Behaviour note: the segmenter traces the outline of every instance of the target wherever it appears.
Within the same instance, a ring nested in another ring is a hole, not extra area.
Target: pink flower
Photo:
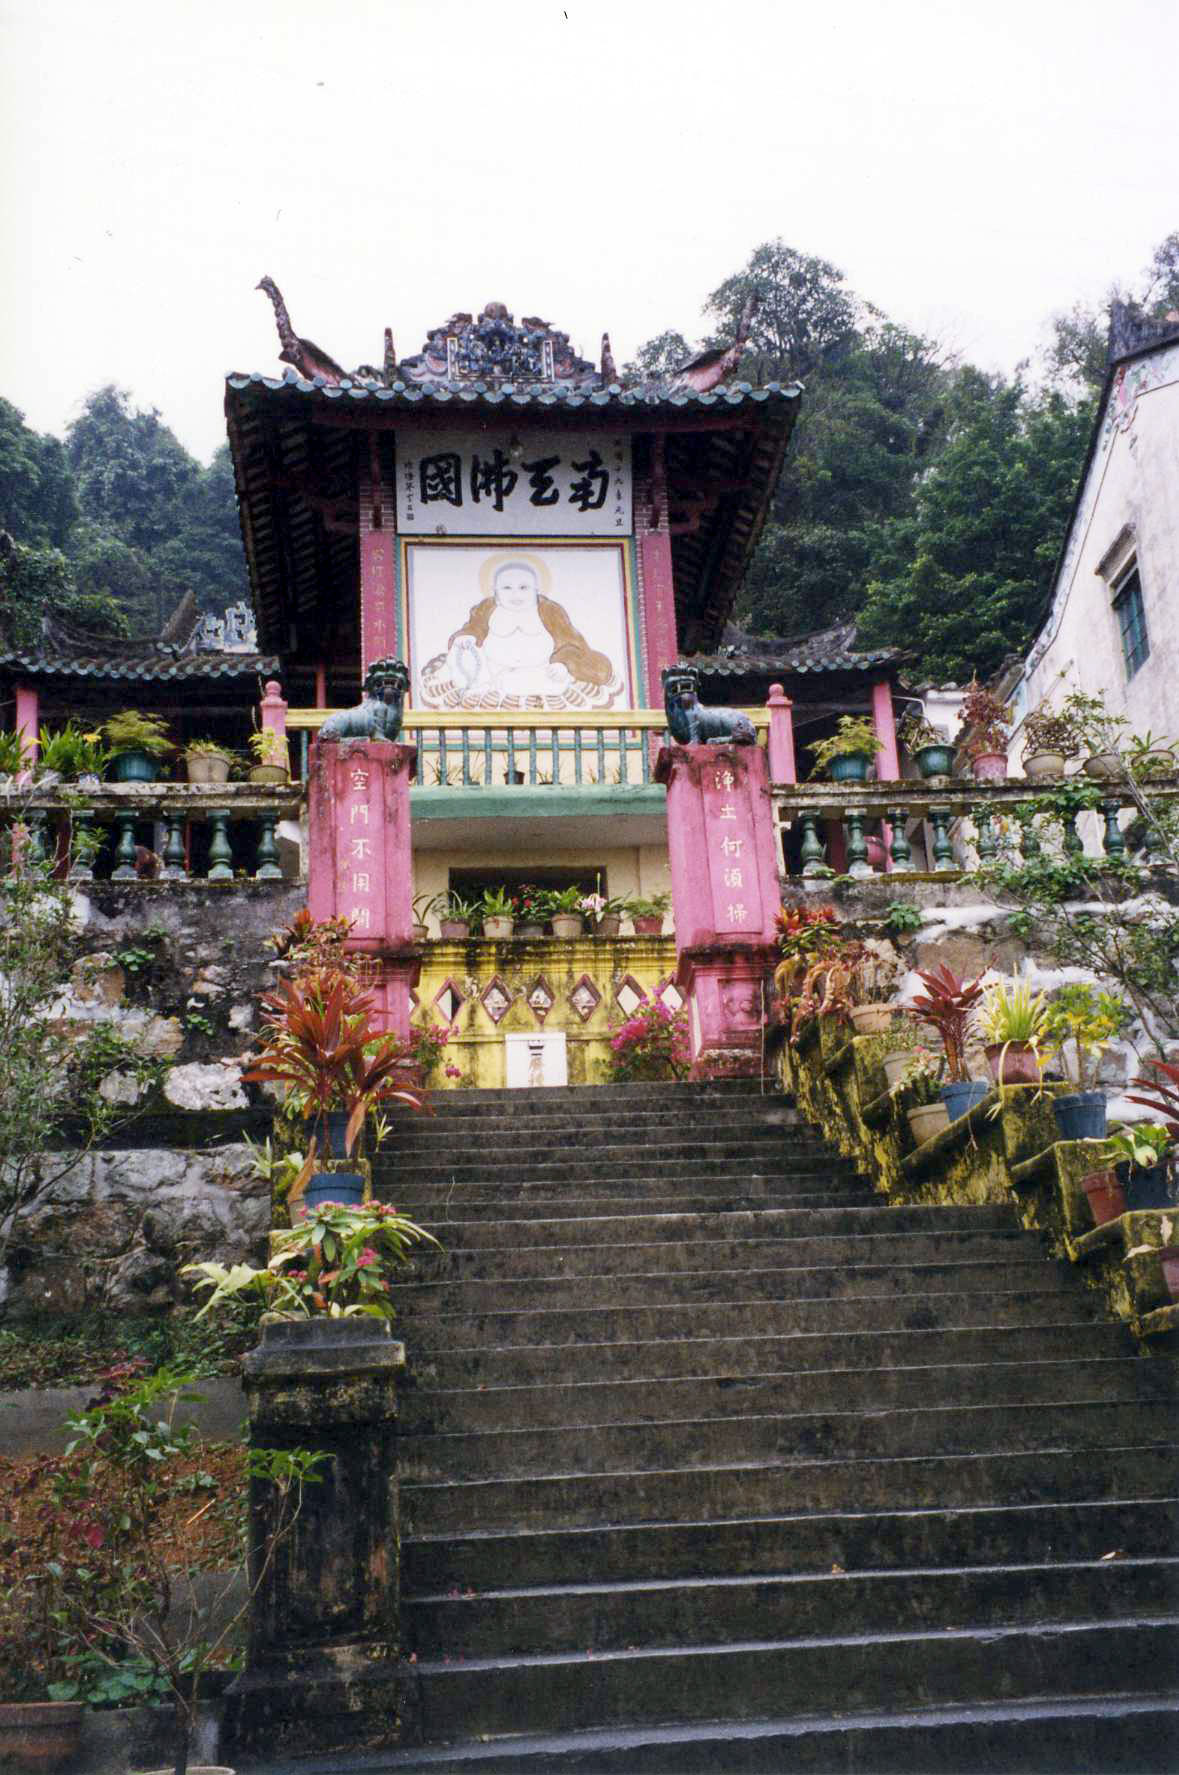
[[[458,1067],[451,1065],[447,1065],[445,1069],[445,1077],[458,1079],[463,1076],[461,1071]]]
[[[362,1268],[368,1267],[378,1261],[376,1252],[370,1247],[365,1247],[356,1260],[356,1268]]]

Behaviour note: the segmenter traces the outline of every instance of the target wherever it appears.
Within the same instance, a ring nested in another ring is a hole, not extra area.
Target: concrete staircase
[[[380,1162],[382,1192],[439,1234],[447,1254],[397,1292],[409,1360],[401,1445],[405,1650],[411,1661],[405,1749],[370,1766],[393,1770],[642,1771],[1162,1771],[1176,1766],[1179,1651],[1173,1361],[1142,1358],[1073,1275],[1048,1259],[1005,1207],[889,1208],[777,1098],[737,1084],[448,1094],[433,1120],[413,1118]]]

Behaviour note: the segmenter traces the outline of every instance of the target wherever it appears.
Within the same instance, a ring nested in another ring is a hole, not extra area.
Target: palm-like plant
[[[369,1110],[378,1103],[398,1102],[415,1111],[429,1110],[425,1095],[404,1083],[405,1050],[395,1037],[375,1034],[372,1025],[373,1000],[344,973],[328,969],[293,981],[285,979],[262,999],[272,1038],[245,1079],[255,1082],[282,1083],[299,1096],[304,1117],[320,1119],[331,1111],[346,1110],[345,1152],[350,1155]]]
[[[981,975],[966,983],[943,963],[929,970],[918,970],[918,975],[926,989],[925,995],[913,1001],[908,1010],[917,1020],[933,1027],[941,1038],[945,1053],[948,1078],[952,1082],[965,1082],[968,1077],[965,1061],[965,1044],[975,1013],[984,993]]]
[[[1132,1085],[1143,1089],[1148,1095],[1130,1095],[1127,1100],[1159,1113],[1172,1140],[1179,1140],[1179,1066],[1154,1059],[1147,1059],[1143,1064],[1151,1069],[1153,1077],[1142,1074],[1130,1081]]]

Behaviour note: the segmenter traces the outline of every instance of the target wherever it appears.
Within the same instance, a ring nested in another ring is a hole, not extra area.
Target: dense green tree
[[[126,393],[109,384],[91,394],[67,432],[66,447],[84,516],[130,545],[148,550],[167,540],[174,526],[176,509],[185,491],[200,477],[200,467],[162,421],[157,410],[133,411]]]
[[[58,618],[97,637],[113,638],[129,634],[128,618],[121,605],[103,591],[78,586],[72,564],[60,550],[19,543],[9,534],[0,530],[0,639],[6,647],[36,648],[42,640],[46,619]]]
[[[1092,416],[1090,401],[1071,401],[1055,389],[1034,397],[1020,384],[966,370],[958,378],[949,439],[917,489],[912,514],[890,520],[879,534],[861,618],[861,642],[902,646],[918,654],[921,673],[935,680],[964,681],[976,670],[982,678],[996,670],[1006,656],[1024,649],[1042,612],[1066,526]]]
[[[62,547],[79,514],[71,473],[61,442],[52,436],[38,434],[27,425],[22,414],[9,402],[0,397],[0,526],[21,543]]]
[[[731,339],[750,294],[758,298],[742,370],[752,380],[806,378],[828,355],[854,342],[869,310],[845,285],[844,273],[823,259],[801,254],[780,239],[757,246],[744,269],[723,281],[708,299],[706,310],[718,318],[722,335]]]

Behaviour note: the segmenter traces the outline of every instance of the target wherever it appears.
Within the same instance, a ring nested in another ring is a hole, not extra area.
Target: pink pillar
[[[327,684],[326,667],[322,662],[315,666],[315,707],[321,709],[327,708]]]
[[[662,669],[675,663],[679,646],[676,621],[674,579],[665,472],[664,438],[658,434],[653,440],[653,470],[645,501],[637,503],[636,528],[643,589],[643,641],[646,664],[645,704],[653,709],[663,706]],[[636,687],[641,696],[643,687]]]
[[[779,682],[770,686],[767,704],[769,714],[768,755],[770,782],[795,784],[797,777],[793,732],[792,703]]]
[[[678,957],[677,980],[689,1006],[693,1077],[748,1076],[760,1072],[763,1019],[763,987],[776,953],[774,923],[780,900],[774,828],[766,754],[760,747],[703,745],[660,749],[656,778],[667,785],[668,841]]]
[[[883,750],[877,754],[877,778],[883,781],[900,781],[901,774],[894,708],[889,682],[884,678],[873,685],[872,694],[873,725],[876,735],[883,743]],[[891,851],[892,830],[888,821],[882,821],[881,826],[885,872],[891,872],[893,867]]]
[[[39,747],[39,703],[37,690],[33,686],[19,685],[15,688],[15,731],[23,736],[22,749],[30,765],[36,763]]]
[[[353,921],[348,947],[380,962],[380,983],[374,987],[379,1022],[404,1041],[409,1034],[410,992],[419,978],[421,950],[412,943],[412,872],[409,791],[416,763],[416,747],[374,740],[316,742],[311,747],[308,808],[309,836],[308,904],[315,919],[343,916]]]
[[[260,723],[262,731],[274,731],[285,741],[286,737],[286,717],[288,705],[281,695],[281,685],[276,681],[270,680],[265,685],[264,694],[260,703]]]

